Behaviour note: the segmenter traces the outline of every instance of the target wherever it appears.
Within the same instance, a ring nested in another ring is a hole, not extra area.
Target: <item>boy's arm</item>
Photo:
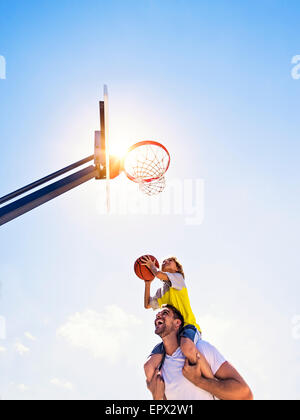
[[[150,295],[151,281],[145,281],[145,286],[144,301],[144,305],[145,309],[149,309],[151,308],[150,301]]]
[[[171,287],[171,283],[167,274],[158,270],[154,263],[150,258],[144,257],[143,261],[143,265],[147,266],[150,269],[154,276],[165,282],[167,282]]]
[[[150,294],[151,282],[153,281],[144,281],[145,283],[144,303],[144,305],[145,309],[149,309],[151,308],[155,310],[160,308],[158,301],[159,296],[160,298],[161,292],[159,288],[156,293],[152,298]]]
[[[152,271],[155,276],[156,277],[163,281],[168,283],[171,287],[171,283],[167,274],[158,270],[156,266],[154,264],[150,267],[149,267],[151,271]]]

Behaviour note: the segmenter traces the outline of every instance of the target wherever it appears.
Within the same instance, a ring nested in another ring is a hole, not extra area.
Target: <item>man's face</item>
[[[159,335],[162,339],[165,335],[166,336],[169,334],[177,328],[178,320],[174,319],[174,317],[173,313],[170,308],[165,308],[156,315],[155,324],[155,334]]]
[[[169,259],[165,259],[162,263],[162,271],[165,272],[175,272],[177,271],[177,267],[176,262],[171,258],[167,258]]]

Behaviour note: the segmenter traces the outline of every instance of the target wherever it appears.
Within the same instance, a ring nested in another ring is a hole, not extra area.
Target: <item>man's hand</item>
[[[200,355],[201,354],[197,353],[197,360],[196,364],[191,366],[189,363],[188,359],[186,358],[184,366],[182,370],[183,376],[195,385],[197,386],[199,380],[202,376],[201,363]]]
[[[163,379],[160,374],[158,367],[155,371],[151,381],[147,382],[147,386],[150,391],[152,394],[154,400],[163,400],[165,395],[165,385]]]

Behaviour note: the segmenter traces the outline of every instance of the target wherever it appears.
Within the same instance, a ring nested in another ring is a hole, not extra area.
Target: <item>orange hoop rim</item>
[[[135,144],[129,148],[125,155],[123,159],[123,169],[127,177],[132,181],[138,183],[140,183],[141,181],[131,175],[125,170],[125,166],[124,163],[128,154],[135,149],[142,146],[148,145],[152,145],[157,146],[163,149],[166,153],[168,157],[168,162],[166,168],[164,172],[161,176],[143,179],[142,182],[143,182],[148,183],[152,182],[161,178],[162,178],[169,168],[171,159],[170,154],[167,149],[164,145],[156,141],[148,140],[144,140],[146,141],[141,141]]]

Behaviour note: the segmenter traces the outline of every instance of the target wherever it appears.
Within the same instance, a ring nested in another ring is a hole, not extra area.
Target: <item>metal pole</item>
[[[0,198],[0,205],[12,200],[13,199],[29,191],[42,185],[43,184],[48,182],[74,169],[84,164],[93,160],[94,159],[94,155],[92,155],[88,157],[68,166],[45,177],[28,185],[9,194]]]
[[[22,198],[1,208],[0,209],[0,226],[49,201],[66,192],[94,178],[97,173],[97,168],[94,166],[90,166],[67,177],[45,187]]]

